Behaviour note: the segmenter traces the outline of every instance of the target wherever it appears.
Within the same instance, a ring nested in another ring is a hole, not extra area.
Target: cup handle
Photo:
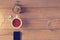
[[[18,15],[16,15],[16,18],[18,18]]]

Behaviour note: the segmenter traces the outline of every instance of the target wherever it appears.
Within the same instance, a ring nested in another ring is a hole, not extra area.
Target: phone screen
[[[13,36],[13,40],[21,40],[21,32],[17,31],[14,31]]]

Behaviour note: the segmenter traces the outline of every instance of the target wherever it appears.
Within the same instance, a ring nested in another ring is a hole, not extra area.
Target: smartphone
[[[21,32],[17,31],[14,31],[13,34],[13,40],[21,40]]]

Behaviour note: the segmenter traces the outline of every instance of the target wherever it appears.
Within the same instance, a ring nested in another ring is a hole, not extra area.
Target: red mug
[[[12,23],[12,25],[14,29],[18,29],[21,28],[22,24],[22,20],[19,18],[13,18]]]

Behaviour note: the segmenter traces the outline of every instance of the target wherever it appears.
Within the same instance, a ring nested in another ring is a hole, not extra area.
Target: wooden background
[[[0,0],[0,40],[13,40],[13,32],[16,31],[21,31],[22,33],[21,38],[22,36],[22,40],[60,40],[60,0]],[[17,30],[15,30],[11,24],[12,22],[11,23],[12,19],[9,19],[9,16],[12,15],[13,17],[13,19],[16,15],[12,10],[13,7],[16,2],[17,1],[21,1],[19,2],[22,6],[23,8],[24,6],[24,11],[25,9],[24,13],[23,13],[17,16],[20,16],[18,17],[22,19],[23,23],[22,28],[21,28]]]

